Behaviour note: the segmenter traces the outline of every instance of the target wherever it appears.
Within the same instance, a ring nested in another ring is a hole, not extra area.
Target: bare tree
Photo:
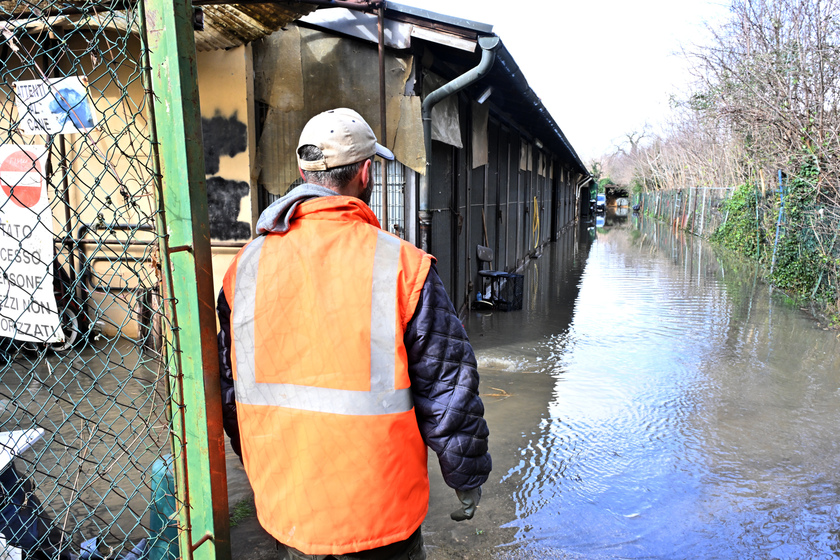
[[[643,144],[641,135],[635,131],[626,135],[629,148],[620,150],[608,164],[621,172],[609,173],[650,190],[707,189],[749,184],[761,193],[767,214],[779,213],[774,191],[778,170],[799,188],[800,202],[796,234],[809,237],[807,250],[819,256],[821,271],[813,293],[821,286],[833,286],[834,293],[840,295],[837,285],[840,266],[840,62],[840,0],[732,0],[730,21],[712,31],[712,43],[691,53],[696,81],[693,93],[677,105],[672,121],[661,136]]]

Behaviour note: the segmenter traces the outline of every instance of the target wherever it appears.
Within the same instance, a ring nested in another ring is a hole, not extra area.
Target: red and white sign
[[[36,150],[30,149],[41,146],[33,146],[28,149],[20,148],[10,153],[0,161],[0,185],[5,195],[11,199],[13,203],[22,208],[32,208],[38,203],[43,193],[45,194],[44,183],[44,169],[39,159],[43,154],[39,156]]]
[[[33,342],[63,342],[64,335],[59,325],[59,315],[53,289],[52,265],[54,254],[53,219],[47,193],[46,167],[47,151],[45,146],[37,145],[20,146],[0,144],[0,272],[0,336]]]

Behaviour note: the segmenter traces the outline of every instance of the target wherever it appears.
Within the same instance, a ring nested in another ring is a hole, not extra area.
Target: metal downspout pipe
[[[432,165],[431,113],[433,107],[440,101],[479,80],[487,74],[495,61],[496,51],[500,44],[500,39],[496,36],[479,37],[478,43],[482,50],[482,58],[477,66],[432,92],[425,98],[422,104],[422,114],[424,141],[426,156],[426,172],[420,183],[418,220],[420,228],[420,248],[427,252],[431,252],[431,192],[430,185]]]

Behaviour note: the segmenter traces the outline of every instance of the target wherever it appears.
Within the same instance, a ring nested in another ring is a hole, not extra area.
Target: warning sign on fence
[[[96,114],[87,95],[86,77],[68,77],[43,80],[18,81],[14,83],[19,120],[18,127],[23,134],[30,135],[48,134],[53,135],[85,132],[96,126]]]
[[[59,326],[59,318],[53,286],[52,264],[54,253],[52,223],[53,219],[47,193],[46,168],[46,147],[37,145],[21,146],[0,144],[0,336],[33,342],[61,342],[65,336]]]

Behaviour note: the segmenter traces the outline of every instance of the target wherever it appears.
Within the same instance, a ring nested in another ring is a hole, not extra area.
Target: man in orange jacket
[[[474,354],[437,273],[432,256],[383,230],[368,205],[373,185],[373,156],[393,159],[393,153],[378,144],[370,127],[355,110],[337,109],[314,116],[302,130],[297,155],[304,183],[267,208],[256,225],[259,236],[240,251],[226,274],[218,305],[221,328],[219,339],[225,428],[254,488],[259,522],[278,541],[282,558],[309,559],[349,558],[374,560],[425,559],[420,527],[428,509],[427,445],[437,454],[444,479],[456,492],[462,507],[450,516],[457,521],[472,518],[491,468]]]

